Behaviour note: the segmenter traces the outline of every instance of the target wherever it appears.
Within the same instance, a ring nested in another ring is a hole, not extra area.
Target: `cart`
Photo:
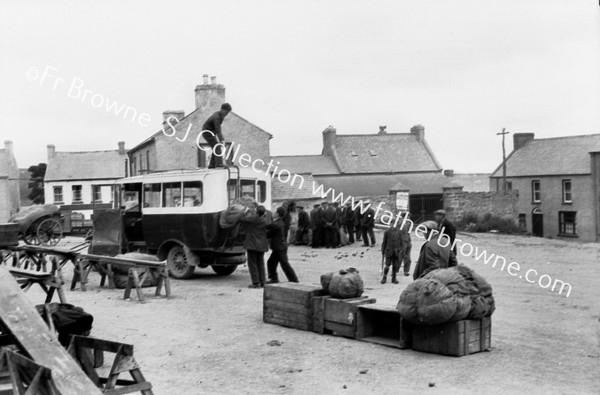
[[[60,210],[57,206],[49,204],[43,205],[34,205],[24,209],[9,219],[9,222],[18,225],[18,237],[23,240],[26,244],[53,246],[59,242],[63,235],[62,222],[62,218]]]

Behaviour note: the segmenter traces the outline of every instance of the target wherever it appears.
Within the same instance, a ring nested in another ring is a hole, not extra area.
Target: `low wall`
[[[443,198],[444,208],[447,214],[447,218],[453,222],[459,222],[466,213],[474,213],[483,216],[489,213],[494,216],[505,218],[511,218],[516,222],[518,219],[518,209],[517,205],[518,199],[518,191],[510,191],[504,192],[500,191],[488,192],[461,192],[457,191],[444,193]]]

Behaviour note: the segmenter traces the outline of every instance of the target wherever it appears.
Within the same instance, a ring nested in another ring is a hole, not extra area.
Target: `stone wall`
[[[498,192],[464,192],[458,189],[452,190],[445,190],[443,198],[444,204],[444,208],[447,213],[447,218],[453,222],[459,222],[465,214],[474,213],[482,216],[489,213],[495,216],[503,218],[510,218],[517,222],[518,218],[518,191]]]

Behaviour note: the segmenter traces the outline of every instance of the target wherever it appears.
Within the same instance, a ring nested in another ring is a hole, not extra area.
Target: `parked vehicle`
[[[62,237],[62,220],[59,208],[51,204],[45,204],[43,205],[33,205],[25,208],[10,218],[8,222],[18,224],[18,237],[22,239],[26,244],[52,246],[56,245]]]
[[[246,262],[245,251],[242,246],[243,236],[239,231],[239,225],[226,230],[219,225],[221,215],[236,199],[249,198],[266,207],[271,205],[271,189],[269,176],[250,169],[231,167],[226,168],[160,172],[125,178],[115,182],[114,209],[94,210],[94,234],[90,251],[95,254],[114,255],[127,252],[140,252],[154,254],[161,260],[167,260],[170,274],[176,278],[187,278],[192,275],[196,266],[203,268],[210,266],[218,275],[228,275],[234,272],[237,266]]]

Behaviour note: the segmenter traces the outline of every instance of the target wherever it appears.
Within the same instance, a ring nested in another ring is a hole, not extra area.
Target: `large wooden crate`
[[[358,307],[362,305],[375,303],[376,299],[365,296],[356,298],[346,299],[339,299],[328,296],[322,296],[313,298],[313,330],[318,333],[352,338],[356,338],[356,320]]]
[[[405,349],[411,347],[410,327],[406,321],[402,319],[397,309],[390,307],[377,304],[371,304],[369,305],[363,305],[358,307],[356,334],[356,339],[359,340],[369,342]]]
[[[491,349],[491,318],[487,317],[479,320],[463,320],[455,322],[435,325],[412,325],[413,350],[445,355],[458,356],[462,356]]]
[[[17,246],[19,243],[18,237],[19,233],[19,224],[13,223],[2,223],[0,226],[0,248],[8,247],[13,246]]]
[[[325,292],[320,285],[300,283],[282,283],[265,285],[263,297],[263,322],[304,330],[312,330],[312,298],[317,296],[324,295]]]

